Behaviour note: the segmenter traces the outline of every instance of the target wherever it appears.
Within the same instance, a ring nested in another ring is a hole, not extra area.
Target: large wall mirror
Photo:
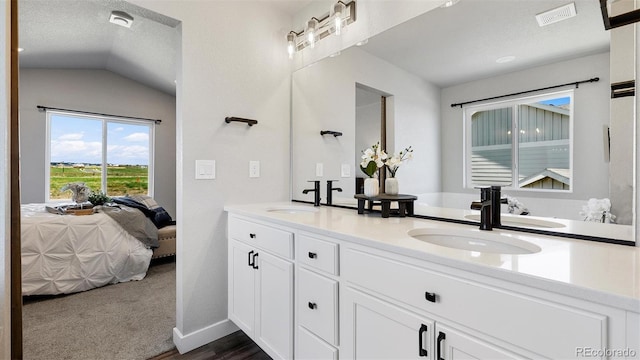
[[[574,0],[575,16],[541,26],[535,16],[567,4],[560,0],[516,1],[511,0],[479,1],[464,0],[449,8],[438,8],[370,38],[366,44],[349,48],[336,57],[330,57],[294,72],[292,82],[292,199],[300,201],[313,201],[313,194],[303,195],[303,190],[314,186],[309,181],[339,180],[334,185],[343,191],[333,193],[333,205],[355,207],[358,179],[367,176],[360,170],[358,161],[362,150],[380,140],[388,153],[395,153],[409,146],[414,150],[413,159],[401,165],[397,173],[401,193],[418,196],[415,214],[473,222],[478,215],[469,209],[471,202],[479,197],[477,185],[503,184],[503,193],[528,211],[528,215],[508,214],[509,226],[543,229],[547,231],[632,241],[633,159],[633,133],[619,130],[635,120],[613,116],[617,103],[610,98],[611,32],[604,29],[598,1]],[[595,78],[600,80],[459,106],[452,104],[516,93]],[[607,202],[589,203],[589,199],[609,199],[611,206],[604,223],[584,220]],[[499,178],[482,179],[482,166],[488,166],[493,175],[505,170]],[[339,132],[342,136],[320,135],[326,130]],[[322,186],[322,204],[327,199],[326,187]],[[503,204],[502,213],[509,213],[510,207]],[[479,165],[474,156],[486,162]]]

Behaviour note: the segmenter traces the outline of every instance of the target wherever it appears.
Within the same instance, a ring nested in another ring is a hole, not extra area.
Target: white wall
[[[171,1],[134,0],[135,4],[177,19],[181,21],[182,44],[177,93],[178,115],[178,168],[177,199],[178,217],[181,221],[178,232],[176,327],[174,331],[174,341],[182,353],[236,330],[227,319],[227,249],[225,204],[273,201],[283,201],[289,199],[289,140],[290,64],[287,58],[285,36],[291,18],[266,2],[256,1]],[[216,159],[216,180],[194,180],[196,159]],[[249,127],[244,124],[223,122],[226,115],[257,119],[259,124]],[[261,178],[248,178],[248,162],[257,159],[261,162]]]
[[[0,92],[0,195],[0,249],[0,359],[9,359],[11,352],[10,339],[11,334],[10,289],[10,243],[11,239],[10,232],[10,176],[9,145],[10,93],[10,6],[10,1],[1,1],[0,6],[0,26],[3,37],[0,48]]]
[[[326,198],[324,180],[340,179],[338,184],[344,191],[334,196],[353,198],[355,177],[364,175],[354,160],[362,149],[355,149],[355,110],[356,82],[389,95],[392,111],[388,111],[388,128],[394,128],[394,132],[387,134],[388,143],[396,147],[388,146],[387,150],[391,152],[414,146],[414,159],[401,167],[397,174],[402,193],[421,193],[439,191],[440,147],[439,88],[411,74],[356,47],[342,51],[340,56],[324,60],[294,72],[292,86],[293,152],[293,199],[313,201],[313,194],[302,195],[302,190],[310,186],[307,180],[323,180],[322,199]],[[352,177],[341,179],[340,164],[350,164]],[[319,130],[332,130],[344,132],[342,137],[320,136]],[[324,176],[320,178],[315,176],[315,163],[324,163]]]
[[[458,107],[452,108],[450,104],[464,101],[484,98],[592,78],[599,77],[599,82],[581,85],[574,93],[574,128],[573,132],[574,146],[573,150],[574,162],[573,166],[574,188],[572,193],[556,193],[546,192],[542,197],[565,199],[580,199],[587,200],[592,197],[601,198],[609,196],[608,178],[609,166],[604,157],[603,125],[609,125],[609,53],[604,53],[525,70],[491,78],[467,83],[443,89],[441,99],[442,123],[442,191],[454,193],[474,193],[478,190],[463,189],[463,110]],[[510,190],[506,192],[514,196],[531,196],[530,192]],[[541,216],[545,214],[535,214]]]
[[[118,115],[158,119],[163,120],[155,128],[154,198],[175,218],[176,214],[175,197],[176,140],[175,136],[176,120],[176,110],[175,97],[151,88],[106,70],[76,70],[20,69],[20,115],[21,137],[21,203],[40,203],[46,201],[45,177],[46,113],[37,110],[36,105]]]

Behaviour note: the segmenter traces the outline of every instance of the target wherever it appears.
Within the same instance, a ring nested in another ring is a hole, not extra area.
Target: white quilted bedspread
[[[26,295],[47,295],[79,292],[109,284],[144,279],[153,251],[130,235],[117,223],[108,216],[102,213],[82,216],[52,214],[47,212],[44,204],[27,204],[21,206],[22,293]]]

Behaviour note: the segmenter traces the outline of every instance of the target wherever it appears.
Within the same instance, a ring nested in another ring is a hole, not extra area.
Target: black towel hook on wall
[[[333,135],[335,137],[341,136],[343,135],[342,132],[328,130],[324,130],[320,131],[320,133],[322,136],[329,134],[327,135]]]
[[[252,126],[258,123],[258,121],[256,120],[243,118],[235,117],[226,117],[225,120],[226,123],[235,122],[239,122],[246,123],[248,126]]]

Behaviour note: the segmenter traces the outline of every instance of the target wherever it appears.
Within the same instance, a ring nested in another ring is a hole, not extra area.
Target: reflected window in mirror
[[[522,98],[503,102],[467,107],[464,112],[466,148],[465,155],[466,187],[471,188],[479,186],[499,185],[512,189],[542,191],[572,191],[572,117],[573,91],[564,91],[551,94]]]

